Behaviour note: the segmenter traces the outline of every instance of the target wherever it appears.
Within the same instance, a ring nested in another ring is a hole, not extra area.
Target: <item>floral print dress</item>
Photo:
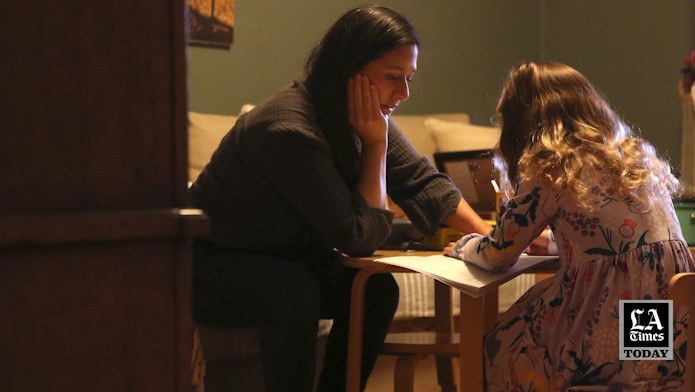
[[[488,236],[468,235],[459,240],[453,250],[457,257],[489,270],[499,269],[512,264],[538,234],[550,225],[556,242],[562,268],[556,275],[533,286],[509,310],[502,314],[494,328],[484,339],[487,391],[564,391],[572,385],[606,385],[617,391],[663,391],[681,386],[684,368],[686,311],[674,308],[674,359],[670,361],[619,361],[618,311],[620,299],[666,299],[669,279],[676,273],[695,270],[692,257],[684,240],[671,200],[658,201],[650,211],[641,211],[626,201],[617,198],[617,192],[596,180],[591,192],[597,207],[592,213],[578,209],[572,197],[531,182],[520,183],[515,197],[508,202],[506,211]]]

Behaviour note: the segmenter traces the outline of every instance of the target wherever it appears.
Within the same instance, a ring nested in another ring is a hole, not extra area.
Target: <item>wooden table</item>
[[[459,370],[460,374],[459,381],[462,391],[483,391],[483,336],[485,332],[494,322],[497,316],[497,292],[492,293],[478,298],[472,298],[461,293],[461,310]],[[345,265],[359,269],[352,286],[351,310],[349,331],[347,376],[346,385],[346,392],[356,392],[360,390],[360,370],[362,350],[362,332],[364,305],[364,290],[366,283],[371,276],[381,273],[415,273],[408,269],[375,262],[373,260],[381,257],[410,255],[424,256],[442,253],[440,252],[421,252],[379,251],[370,257],[358,258],[345,257],[342,261]],[[442,298],[440,295],[435,301],[440,302]],[[441,309],[440,303],[434,306]]]
[[[459,390],[469,392],[484,391],[484,369],[483,340],[485,333],[489,331],[497,320],[498,312],[498,292],[496,288],[475,299],[460,291],[460,307],[459,330],[460,335],[459,366]],[[439,251],[426,252],[422,251],[410,252],[392,251],[378,251],[372,256],[360,258],[344,257],[343,264],[360,269],[353,282],[352,291],[346,388],[346,392],[356,392],[360,390],[360,370],[362,350],[362,334],[364,298],[364,288],[367,281],[371,276],[381,273],[416,273],[410,269],[374,262],[373,259],[392,256],[425,256],[443,253]],[[444,297],[440,294],[435,297],[435,301],[440,302]],[[447,307],[451,308],[450,295]],[[434,308],[443,308],[441,303]],[[554,272],[550,269],[541,272]],[[451,317],[450,311],[447,317]]]

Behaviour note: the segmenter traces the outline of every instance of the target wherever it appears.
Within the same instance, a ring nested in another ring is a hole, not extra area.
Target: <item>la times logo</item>
[[[673,341],[672,337],[673,325],[673,306],[671,300],[619,300],[619,325],[620,331],[619,360],[673,360]]]

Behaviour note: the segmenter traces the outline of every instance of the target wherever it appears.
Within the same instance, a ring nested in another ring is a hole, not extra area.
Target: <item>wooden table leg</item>
[[[484,295],[484,318],[485,316],[484,325],[484,333],[486,334],[491,331],[498,318],[499,314],[499,295],[498,288],[490,291]]]
[[[460,293],[460,325],[461,349],[459,361],[460,366],[459,383],[462,391],[480,392],[484,391],[485,382],[484,375],[484,334],[491,329],[497,319],[498,311],[498,293],[496,289],[482,296],[476,298]]]
[[[448,285],[436,280],[434,281],[435,293],[435,331],[443,333],[453,333],[453,329],[452,288]],[[437,379],[442,392],[456,392],[456,384],[454,378],[454,367],[451,355],[445,355],[435,354],[436,367],[437,371]]]
[[[394,391],[401,392],[414,392],[414,379],[415,367],[418,361],[419,361],[427,355],[419,354],[406,354],[397,356],[394,375]]]
[[[365,286],[367,281],[375,272],[365,269],[361,269],[357,273],[353,281],[351,295],[351,305],[349,326],[348,349],[346,384],[346,392],[359,392],[360,388],[362,349],[364,308]]]
[[[459,358],[460,371],[459,380],[461,391],[482,392],[484,383],[483,370],[483,341],[482,337],[484,333],[484,297],[473,298],[462,293],[460,295],[460,334],[461,350]]]

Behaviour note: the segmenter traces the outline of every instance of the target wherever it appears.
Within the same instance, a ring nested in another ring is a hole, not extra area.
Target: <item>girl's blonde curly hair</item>
[[[587,210],[595,208],[591,196],[591,185],[582,179],[593,178],[615,189],[622,198],[644,210],[649,209],[654,201],[673,196],[681,191],[681,185],[672,173],[669,164],[659,157],[651,144],[635,135],[611,108],[606,100],[582,74],[567,65],[552,62],[540,63],[523,63],[512,69],[503,87],[497,109],[501,119],[501,134],[495,157],[495,162],[505,190],[509,191],[512,184],[524,180],[536,180],[574,195],[579,205]]]

